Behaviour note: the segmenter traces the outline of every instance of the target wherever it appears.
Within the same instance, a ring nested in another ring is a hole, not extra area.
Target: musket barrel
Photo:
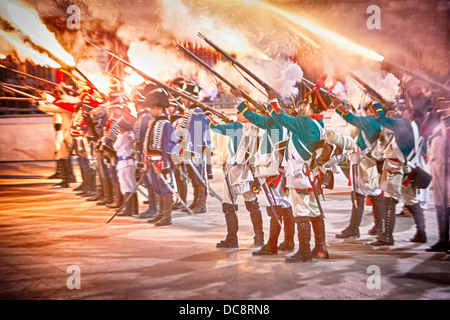
[[[226,121],[229,122],[232,120],[223,113],[199,101],[187,94],[175,88],[173,88],[161,82],[149,75],[135,67],[127,61],[118,56],[106,49],[100,47],[88,41],[92,45],[101,50],[103,50],[113,57],[114,57],[129,67],[135,72],[139,75],[148,80],[152,82],[156,85],[174,94],[176,94],[189,101],[197,105],[204,110],[207,110]]]
[[[239,91],[246,100],[253,104],[256,108],[262,112],[266,112],[265,108],[257,102],[247,94],[216,71],[202,60],[195,55],[183,46],[181,44],[177,44],[178,48],[180,49],[187,55],[214,75],[216,76],[226,84],[233,89]]]
[[[230,55],[217,45],[201,33],[199,31],[198,36],[211,46],[216,50],[220,52],[223,56],[233,64],[237,66],[245,72],[261,85],[264,89],[273,89],[266,83],[260,78],[258,77],[252,72]]]
[[[59,87],[60,86],[59,84],[46,79],[41,78],[24,72],[11,68],[8,67],[2,64],[0,64],[0,67],[14,72],[27,77],[43,82],[51,85]],[[76,90],[68,88],[64,88],[72,92],[76,92]]]
[[[3,90],[5,90],[19,94],[36,100],[41,100],[44,98],[40,97],[37,97],[28,93],[20,91],[20,90],[15,89],[3,84],[0,84],[0,87],[5,89]]]

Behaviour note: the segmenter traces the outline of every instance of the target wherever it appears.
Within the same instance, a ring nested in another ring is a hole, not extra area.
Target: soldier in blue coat
[[[179,144],[176,148],[176,152],[181,155],[181,160],[184,165],[177,168],[182,170],[185,168],[192,184],[193,188],[193,202],[189,207],[193,212],[197,214],[206,212],[207,187],[208,179],[212,179],[212,168],[210,158],[211,143],[209,127],[209,121],[200,107],[184,99],[180,99],[186,109],[178,123],[175,133],[178,139]],[[172,85],[178,87],[193,98],[198,99],[201,88],[196,82],[179,77],[173,81]]]
[[[148,220],[148,223],[153,223],[157,226],[162,226],[172,224],[173,184],[171,177],[171,154],[174,146],[173,135],[173,128],[166,114],[165,108],[169,107],[169,101],[167,95],[160,89],[155,89],[150,91],[146,98],[145,104],[152,116],[148,124],[148,128],[144,142],[144,151],[146,155],[144,162],[144,170],[148,171],[152,186],[159,199],[159,207],[158,212],[154,218]]]
[[[134,136],[133,146],[135,151],[135,158],[138,168],[142,168],[144,161],[145,156],[144,151],[144,143],[145,137],[148,127],[149,122],[152,117],[149,111],[145,107],[145,101],[136,103],[137,117],[136,121],[133,128]],[[157,197],[155,192],[148,177],[144,177],[144,184],[147,189],[148,193],[148,209],[140,213],[138,219],[148,219],[154,217],[157,213]]]

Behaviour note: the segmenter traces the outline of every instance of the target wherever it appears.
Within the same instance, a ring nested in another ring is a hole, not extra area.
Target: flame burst
[[[39,53],[30,47],[25,44],[20,38],[13,34],[0,30],[0,36],[7,40],[16,50],[19,56],[23,56],[30,59],[37,64],[51,67],[56,68],[60,68],[60,65],[46,55]]]
[[[54,54],[59,59],[70,66],[74,66],[75,62],[73,58],[60,44],[56,39],[53,33],[49,31],[36,12],[17,0],[2,0],[0,3],[0,15],[6,20],[15,28],[21,31],[25,35],[29,37],[32,42]]]
[[[371,59],[380,62],[384,60],[383,56],[377,53],[355,43],[349,40],[338,34],[332,32],[314,23],[303,18],[290,13],[271,5],[258,0],[239,0],[245,3],[259,7],[278,14],[280,16],[297,25],[307,29],[312,32],[348,50]]]

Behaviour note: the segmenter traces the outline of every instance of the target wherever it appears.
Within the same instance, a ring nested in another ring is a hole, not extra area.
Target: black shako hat
[[[165,91],[160,88],[157,88],[152,90],[147,94],[143,107],[147,108],[154,107],[160,107],[165,108],[169,107],[169,100],[167,95]]]

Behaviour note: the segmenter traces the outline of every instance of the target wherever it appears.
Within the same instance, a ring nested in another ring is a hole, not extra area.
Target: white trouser
[[[313,193],[307,194],[300,193],[300,194],[296,192],[296,189],[289,189],[289,196],[291,203],[294,217],[316,217],[320,216],[320,211],[318,207],[317,202]]]
[[[381,188],[384,192],[384,196],[393,198],[399,200],[401,197],[406,205],[413,205],[419,202],[417,195],[416,190],[410,182],[405,188],[402,184],[404,176],[404,169],[402,163],[398,161],[394,161],[386,158],[383,168],[383,172],[380,181]]]
[[[375,160],[364,156],[357,159],[357,177],[356,192],[365,196],[377,196],[381,194],[381,190],[379,187],[379,181],[377,165]]]
[[[120,186],[120,190],[122,194],[124,194],[128,192],[132,192],[135,190],[136,184],[136,166],[125,166],[127,167],[122,167],[117,169],[117,174]]]
[[[239,195],[235,194],[230,195],[230,191],[229,190],[226,181],[224,181],[223,203],[233,204],[234,202],[236,205],[237,196]],[[244,201],[251,201],[255,199],[256,198],[256,194],[252,191],[251,190],[242,194]]]

